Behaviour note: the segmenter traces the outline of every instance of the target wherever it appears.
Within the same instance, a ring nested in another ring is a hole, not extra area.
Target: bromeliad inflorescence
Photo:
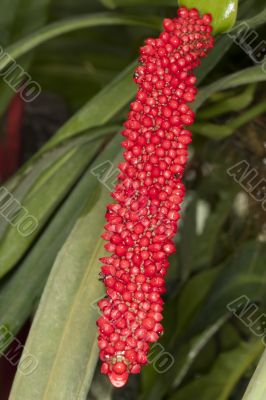
[[[187,104],[193,102],[197,93],[195,77],[192,72],[200,63],[200,58],[205,57],[209,49],[213,47],[214,40],[211,34],[211,17],[208,13],[201,17],[196,9],[182,7],[178,11],[178,18],[164,20],[164,30],[157,39],[149,38],[141,49],[139,63],[133,78],[139,87],[135,101],[131,105],[131,109],[122,135],[127,139],[121,144],[125,148],[124,157],[125,161],[119,167],[121,171],[118,183],[112,195],[117,202],[108,206],[106,217],[107,222],[103,236],[108,242],[105,246],[112,256],[102,258],[102,273],[107,292],[106,297],[98,303],[103,315],[97,321],[99,332],[98,341],[102,363],[101,372],[108,375],[113,385],[119,387],[125,384],[129,375],[139,373],[142,366],[146,364],[150,343],[156,342],[164,330],[161,324],[163,305],[162,295],[165,291],[165,277],[169,263],[168,256],[175,251],[173,238],[177,230],[177,222],[180,217],[180,205],[184,196],[184,187],[182,179],[188,156],[187,147],[191,140],[191,133],[186,127],[192,125],[194,120],[194,113]]]

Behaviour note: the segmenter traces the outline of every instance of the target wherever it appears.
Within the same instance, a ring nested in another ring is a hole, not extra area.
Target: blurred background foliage
[[[121,139],[118,134],[136,89],[132,81],[132,74],[139,47],[146,37],[158,34],[162,18],[175,16],[177,0],[50,0],[0,0],[0,44],[42,87],[41,95],[34,102],[23,105],[23,116],[19,130],[21,145],[17,160],[18,169],[6,180],[2,175],[2,183],[39,221],[38,229],[31,236],[23,237],[1,217],[0,222],[0,322],[15,335],[27,336],[26,321],[31,325],[24,353],[29,352],[38,359],[38,368],[30,375],[16,374],[10,399],[88,400],[103,399],[176,400],[238,400],[242,398],[263,349],[262,340],[227,310],[227,304],[244,294],[260,308],[253,321],[265,312],[266,300],[266,220],[262,202],[254,200],[226,171],[244,159],[257,174],[253,187],[265,177],[266,155],[266,102],[265,91],[266,67],[255,63],[227,34],[217,37],[216,47],[198,70],[199,95],[194,107],[198,111],[185,179],[187,193],[180,230],[176,238],[177,252],[172,258],[167,279],[168,289],[164,317],[165,334],[160,343],[174,358],[174,365],[164,373],[158,373],[155,361],[145,368],[140,376],[133,376],[126,388],[114,391],[105,378],[99,374],[95,323],[98,313],[95,303],[103,294],[102,284],[98,281],[99,265],[98,258],[104,254],[100,238],[104,223],[104,212],[110,193],[91,173],[92,168],[107,160],[117,163]],[[259,33],[255,46],[265,39],[266,8],[264,0],[241,0],[239,4],[238,21],[247,21],[249,27]],[[1,147],[9,134],[6,122],[8,117],[12,118],[14,93],[1,78],[0,83]],[[3,370],[0,382],[1,400],[8,398],[14,371],[9,372],[9,378]],[[9,351],[2,340],[1,351]],[[7,66],[0,63],[0,73]]]

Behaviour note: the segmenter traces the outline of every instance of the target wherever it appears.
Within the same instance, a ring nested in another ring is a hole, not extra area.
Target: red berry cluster
[[[131,109],[122,135],[128,138],[121,144],[125,148],[124,157],[125,161],[119,167],[121,171],[118,183],[112,195],[117,202],[108,206],[106,217],[107,222],[103,238],[109,242],[105,246],[112,256],[102,258],[102,275],[107,291],[107,296],[98,303],[103,315],[98,319],[100,358],[103,362],[101,372],[108,375],[113,385],[119,387],[125,384],[129,375],[139,373],[142,366],[147,363],[149,344],[157,341],[163,330],[161,323],[163,306],[161,294],[165,292],[165,277],[169,263],[167,257],[176,250],[172,240],[177,230],[180,207],[184,194],[184,185],[181,181],[188,156],[187,146],[191,141],[191,132],[184,127],[193,124],[194,114],[187,104],[194,101],[197,90],[195,87],[196,79],[191,71],[200,64],[200,58],[206,56],[214,41],[211,35],[211,16],[207,14],[201,18],[197,10],[183,7],[178,10],[178,18],[164,20],[164,30],[157,39],[148,38],[140,51],[141,55],[133,78],[139,87],[136,99],[131,105]]]

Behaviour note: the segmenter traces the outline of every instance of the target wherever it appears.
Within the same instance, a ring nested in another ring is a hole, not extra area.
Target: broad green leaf
[[[146,18],[112,14],[91,14],[70,19],[69,20],[56,22],[49,25],[20,40],[14,44],[8,47],[7,51],[13,58],[17,58],[21,56],[34,48],[44,42],[60,35],[81,29],[98,26],[113,25],[124,25],[143,26],[156,29],[159,29],[161,25],[161,21],[156,18]],[[4,59],[0,64],[0,70],[6,66],[8,60]]]
[[[0,323],[8,327],[15,336],[29,316],[40,297],[44,286],[53,263],[59,251],[74,225],[78,217],[80,217],[86,204],[97,188],[98,184],[90,170],[108,159],[111,161],[119,151],[119,146],[120,138],[118,134],[115,139],[102,152],[90,166],[80,181],[65,201],[25,258],[16,270],[4,283],[0,290]]]
[[[122,127],[118,125],[106,125],[102,127],[83,131],[79,136],[68,141],[60,143],[60,145],[40,155],[38,153],[32,157],[32,159],[24,164],[15,175],[10,178],[5,184],[6,188],[13,193],[15,197],[21,201],[33,185],[35,181],[37,181],[38,177],[72,149],[80,145],[83,145],[87,143],[92,143],[97,140],[108,136],[118,132]]]
[[[264,349],[264,352],[261,358],[257,368],[249,384],[245,394],[242,400],[264,400],[266,395],[265,379],[266,373],[266,352]]]
[[[21,229],[23,232],[23,222],[15,224],[17,226],[9,226],[0,242],[0,276],[4,275],[18,262],[33,240],[38,234],[52,213],[64,197],[86,167],[101,145],[101,142],[97,142],[72,149],[51,167],[41,175],[35,186],[33,186],[23,201],[23,206],[27,210],[29,215],[33,216],[36,222],[36,229],[29,234],[21,234]],[[21,215],[22,222],[25,212],[20,208],[14,220],[18,222]]]
[[[56,260],[44,292],[26,344],[27,351],[35,355],[39,363],[38,368],[29,375],[23,376],[18,370],[9,400],[25,398],[29,400],[43,399],[56,400],[85,400],[93,375],[98,356],[98,352],[96,336],[96,320],[98,313],[95,307],[95,302],[103,295],[103,285],[98,279],[100,264],[98,258],[104,254],[102,240],[100,236],[103,230],[105,209],[110,196],[105,187],[98,184],[93,196],[89,201],[88,209],[78,221],[60,252]]]
[[[238,5],[238,0],[222,0],[218,1],[206,0],[201,0],[200,2],[195,0],[179,0],[179,5],[188,7],[189,8],[196,8],[202,13],[211,13],[213,18],[212,25],[215,33],[222,33],[227,31],[231,29],[234,25],[237,17]]]
[[[96,326],[97,310],[91,308],[93,303],[103,295],[103,285],[98,281],[99,265],[98,259],[103,252],[101,240],[94,239],[100,236],[102,229],[104,212],[106,200],[102,194],[96,206],[91,208],[89,203],[90,212],[78,221],[56,260],[44,292],[26,344],[27,350],[36,357],[39,363],[37,368],[29,375],[24,375],[18,370],[9,400],[25,398],[29,400],[38,398],[43,399],[57,400],[86,399],[87,391],[90,385],[98,355],[96,336]]]
[[[42,155],[41,157],[33,158],[34,162],[24,164],[24,165],[15,176],[7,182],[5,182],[5,186],[9,192],[11,192],[14,198],[22,204],[26,195],[29,193],[35,182],[39,185],[38,177],[41,177],[47,180],[50,176],[53,169],[52,166],[58,164],[58,160],[59,160],[72,149],[83,144],[89,143],[115,132],[119,131],[120,127],[115,125],[107,126],[103,128],[90,130],[90,131],[83,132],[83,135],[60,146]],[[9,225],[8,219],[1,218],[0,223],[0,238],[1,240]],[[45,174],[48,170],[50,173]]]
[[[259,340],[254,340],[248,343],[243,342],[234,350],[220,354],[211,371],[207,374],[194,379],[194,381],[187,383],[184,387],[177,391],[174,395],[170,397],[170,400],[185,400],[197,398],[197,400],[211,400],[215,399],[220,400],[228,400],[235,386],[241,377],[245,372],[253,363],[261,353],[263,346],[262,342]]]

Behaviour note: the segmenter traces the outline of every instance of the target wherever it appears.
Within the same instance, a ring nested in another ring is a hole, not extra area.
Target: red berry
[[[164,25],[165,30],[170,32],[174,30],[175,28],[174,22],[170,19],[165,19],[163,22],[163,27]]]
[[[124,373],[127,369],[126,365],[122,362],[117,362],[117,363],[113,365],[112,369],[115,373],[120,375]]]
[[[150,318],[145,318],[142,322],[142,323],[145,329],[146,328],[148,330],[152,330],[154,328],[155,324],[155,323],[154,319]]]

